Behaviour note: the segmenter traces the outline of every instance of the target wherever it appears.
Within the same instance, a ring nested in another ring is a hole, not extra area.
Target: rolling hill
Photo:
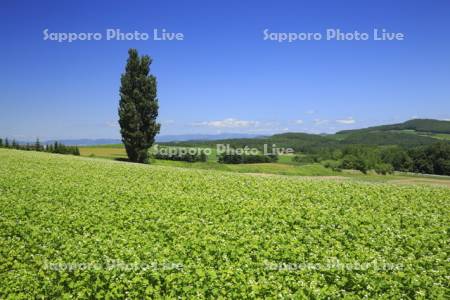
[[[250,138],[230,139],[223,139],[211,141],[207,141],[203,140],[169,143],[169,145],[188,146],[213,146],[219,144],[229,144],[236,147],[241,147],[245,146],[259,148],[264,144],[275,144],[280,147],[290,147],[297,151],[304,151],[308,149],[330,148],[338,148],[353,144],[377,146],[396,145],[404,147],[413,147],[432,144],[442,140],[446,140],[450,142],[450,121],[446,121],[426,119],[416,119],[397,124],[387,125],[351,130],[341,131],[335,134],[325,135],[292,132],[272,135],[267,137]]]
[[[375,132],[373,131],[382,132],[404,130],[409,130],[417,132],[426,133],[437,133],[450,134],[450,121],[443,120],[427,119],[414,119],[401,123],[388,125],[384,125],[365,128],[364,129],[348,130],[338,132],[337,134],[345,134],[363,132]]]

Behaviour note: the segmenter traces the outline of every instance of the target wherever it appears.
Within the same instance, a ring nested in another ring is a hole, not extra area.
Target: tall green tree
[[[148,163],[148,150],[153,145],[156,135],[160,130],[160,124],[156,122],[159,106],[157,96],[157,85],[156,78],[150,74],[150,66],[152,59],[147,55],[140,57],[136,49],[130,49],[128,52],[129,56],[127,62],[125,70],[121,77],[120,100],[118,112],[122,138],[129,160],[135,162],[144,163]]]

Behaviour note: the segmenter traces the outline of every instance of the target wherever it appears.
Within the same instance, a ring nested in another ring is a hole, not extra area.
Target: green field
[[[180,161],[160,160],[152,159],[151,164],[156,165],[169,166],[187,168],[215,170],[244,173],[258,173],[284,175],[311,176],[329,176],[338,175],[338,173],[326,168],[319,164],[305,165],[299,168],[299,164],[292,163],[292,156],[288,155],[280,156],[278,163],[243,164],[223,164],[217,163],[216,151],[213,148],[212,155],[208,156],[208,162],[197,162],[193,163]],[[126,159],[126,152],[122,145],[98,145],[100,146],[80,147],[80,152],[82,156],[103,158],[112,159]]]
[[[435,138],[445,140],[450,140],[450,134],[446,134],[443,133],[439,134],[433,134],[432,136]]]
[[[85,156],[103,158],[115,159],[122,158],[127,158],[126,152],[124,147],[121,143],[116,145],[102,145],[92,146],[80,147],[80,155]]]
[[[448,293],[448,261],[450,188],[411,186],[279,176],[254,176],[243,174],[152,165],[142,165],[109,160],[0,149],[0,250],[0,298],[22,299],[43,298],[116,298],[141,299],[145,297],[190,298],[276,298],[321,299],[329,298],[444,299]]]
[[[437,185],[450,187],[450,177],[446,176],[426,176],[418,174],[413,175],[409,174],[383,175],[378,175],[373,173],[367,174],[363,174],[359,171],[351,172],[344,171],[340,172],[333,171],[318,163],[312,164],[300,164],[292,161],[292,155],[280,155],[277,163],[245,164],[223,164],[217,163],[215,152],[213,148],[213,155],[209,156],[207,162],[194,162],[196,163],[178,161],[162,160],[152,160],[151,164],[156,165],[186,168],[211,170],[231,172],[246,173],[297,176],[323,176],[335,179],[363,181],[370,182],[386,182],[398,184],[414,184]],[[119,160],[125,160],[127,156],[123,145],[101,145],[85,147],[80,147],[80,152],[82,156]]]

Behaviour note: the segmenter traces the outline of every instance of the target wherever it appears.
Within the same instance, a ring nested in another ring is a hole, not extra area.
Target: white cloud
[[[159,122],[163,125],[171,125],[175,123],[175,120],[164,120]]]
[[[312,109],[308,110],[305,112],[305,113],[309,115],[315,114],[316,111]]]
[[[261,127],[275,128],[281,125],[279,122],[273,121],[269,121],[271,122],[259,122],[258,126]]]
[[[299,119],[300,120],[295,120],[294,123],[300,125],[304,123],[304,121]]]
[[[348,125],[350,124],[354,124],[356,122],[352,117],[348,117],[348,118],[336,120],[337,123],[342,124]]]
[[[203,126],[217,128],[238,128],[255,127],[261,124],[258,121],[240,120],[232,118],[228,118],[223,120],[209,121],[198,122],[191,124],[194,126]]]
[[[106,126],[116,128],[120,127],[119,126],[119,125],[117,121],[113,122],[106,122]]]
[[[313,121],[315,126],[316,125],[324,125],[328,123],[329,121],[327,120],[319,119],[314,119]]]

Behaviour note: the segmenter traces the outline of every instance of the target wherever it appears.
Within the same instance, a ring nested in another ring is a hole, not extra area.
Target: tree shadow
[[[113,159],[117,161],[128,162],[133,162],[131,161],[127,158],[122,157],[118,157]]]
[[[126,162],[130,163],[141,164],[148,164],[151,162],[143,163],[132,161],[127,158],[122,157],[118,157],[113,159],[116,161]]]

